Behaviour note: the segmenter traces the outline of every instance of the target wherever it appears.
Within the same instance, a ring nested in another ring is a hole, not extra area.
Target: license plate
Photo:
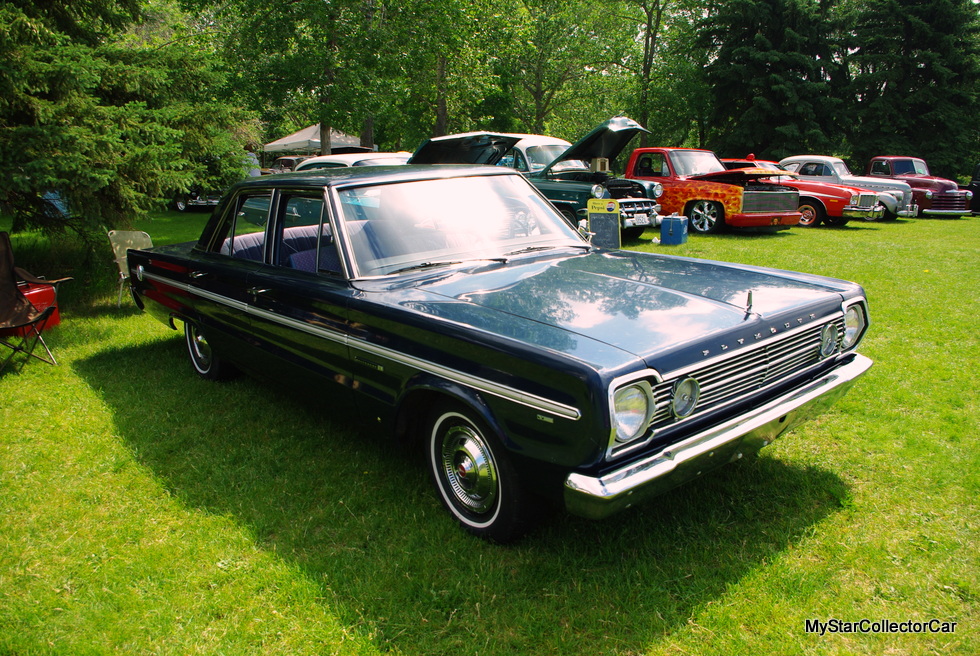
[[[633,216],[634,225],[650,225],[649,215],[645,213],[638,213]]]

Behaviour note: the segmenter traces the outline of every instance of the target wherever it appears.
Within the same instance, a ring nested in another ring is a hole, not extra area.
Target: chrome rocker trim
[[[872,360],[859,354],[853,354],[845,363],[820,378],[782,396],[759,408],[695,435],[643,459],[600,477],[572,473],[566,478],[564,490],[565,505],[570,513],[593,519],[601,519],[691,480],[718,466],[757,452],[786,431],[821,413],[846,393],[858,378],[872,366]]]

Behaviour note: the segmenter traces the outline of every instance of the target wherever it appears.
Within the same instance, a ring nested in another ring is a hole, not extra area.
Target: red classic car
[[[870,176],[892,178],[906,182],[911,186],[914,201],[919,209],[918,216],[961,216],[970,213],[972,192],[959,189],[956,182],[931,175],[926,162],[920,158],[905,156],[878,156],[870,160],[866,174]]]
[[[880,204],[876,192],[855,187],[803,180],[796,175],[785,170],[776,162],[756,159],[751,155],[743,159],[733,159],[725,158],[721,160],[728,169],[762,168],[774,171],[771,181],[797,190],[799,194],[799,210],[802,216],[798,225],[810,227],[814,227],[822,223],[837,226],[846,224],[849,219],[859,219],[870,221],[881,219],[884,213],[884,207]]]
[[[772,229],[784,229],[799,224],[799,193],[787,187],[769,182],[770,171],[758,169],[727,170],[714,153],[706,150],[679,148],[635,148],[625,170],[625,178],[661,182],[664,194],[658,199],[662,207],[661,214],[682,214],[688,216],[690,229],[694,232],[707,233],[718,231],[724,226],[739,228],[764,227]]]

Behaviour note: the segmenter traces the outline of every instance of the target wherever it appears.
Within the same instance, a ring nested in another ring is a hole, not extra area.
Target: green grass
[[[65,301],[62,324],[48,338],[61,365],[28,364],[20,374],[0,376],[0,654],[511,654],[720,654],[980,654],[980,561],[978,545],[980,466],[977,308],[980,300],[980,217],[960,220],[914,220],[758,235],[692,236],[685,246],[661,247],[640,240],[629,248],[781,267],[857,280],[866,286],[872,310],[872,328],[861,350],[877,364],[830,413],[778,440],[760,458],[728,467],[646,505],[600,523],[556,514],[514,547],[492,547],[462,533],[439,506],[418,458],[392,450],[382,437],[344,422],[343,411],[300,400],[295,391],[247,378],[217,385],[197,379],[186,361],[181,337],[128,305],[116,309],[111,268],[89,275],[88,291]],[[955,634],[805,634],[805,619],[956,620]],[[163,215],[141,225],[160,243],[195,239],[205,215]],[[19,240],[33,260],[48,251]]]

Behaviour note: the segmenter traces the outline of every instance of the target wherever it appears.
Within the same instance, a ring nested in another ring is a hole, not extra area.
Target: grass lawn
[[[877,364],[833,411],[783,437],[754,460],[738,463],[609,520],[595,523],[559,513],[514,547],[490,546],[459,531],[440,507],[420,461],[391,449],[384,439],[271,384],[246,378],[218,384],[197,379],[186,359],[181,335],[138,313],[129,298],[117,309],[110,253],[100,273],[81,260],[66,267],[79,278],[64,288],[62,323],[47,338],[60,363],[56,368],[36,362],[0,380],[0,655],[165,654],[655,655],[980,654],[980,382],[980,330],[980,218],[851,224],[841,229],[795,229],[773,235],[692,236],[685,246],[662,247],[641,239],[628,248],[780,267],[857,280],[866,286],[872,313],[872,328],[861,350]],[[955,633],[807,633],[805,620],[955,622]],[[165,213],[138,224],[159,244],[196,238],[207,215]],[[15,236],[19,262],[36,273],[61,274],[31,262],[56,261],[71,248]]]

